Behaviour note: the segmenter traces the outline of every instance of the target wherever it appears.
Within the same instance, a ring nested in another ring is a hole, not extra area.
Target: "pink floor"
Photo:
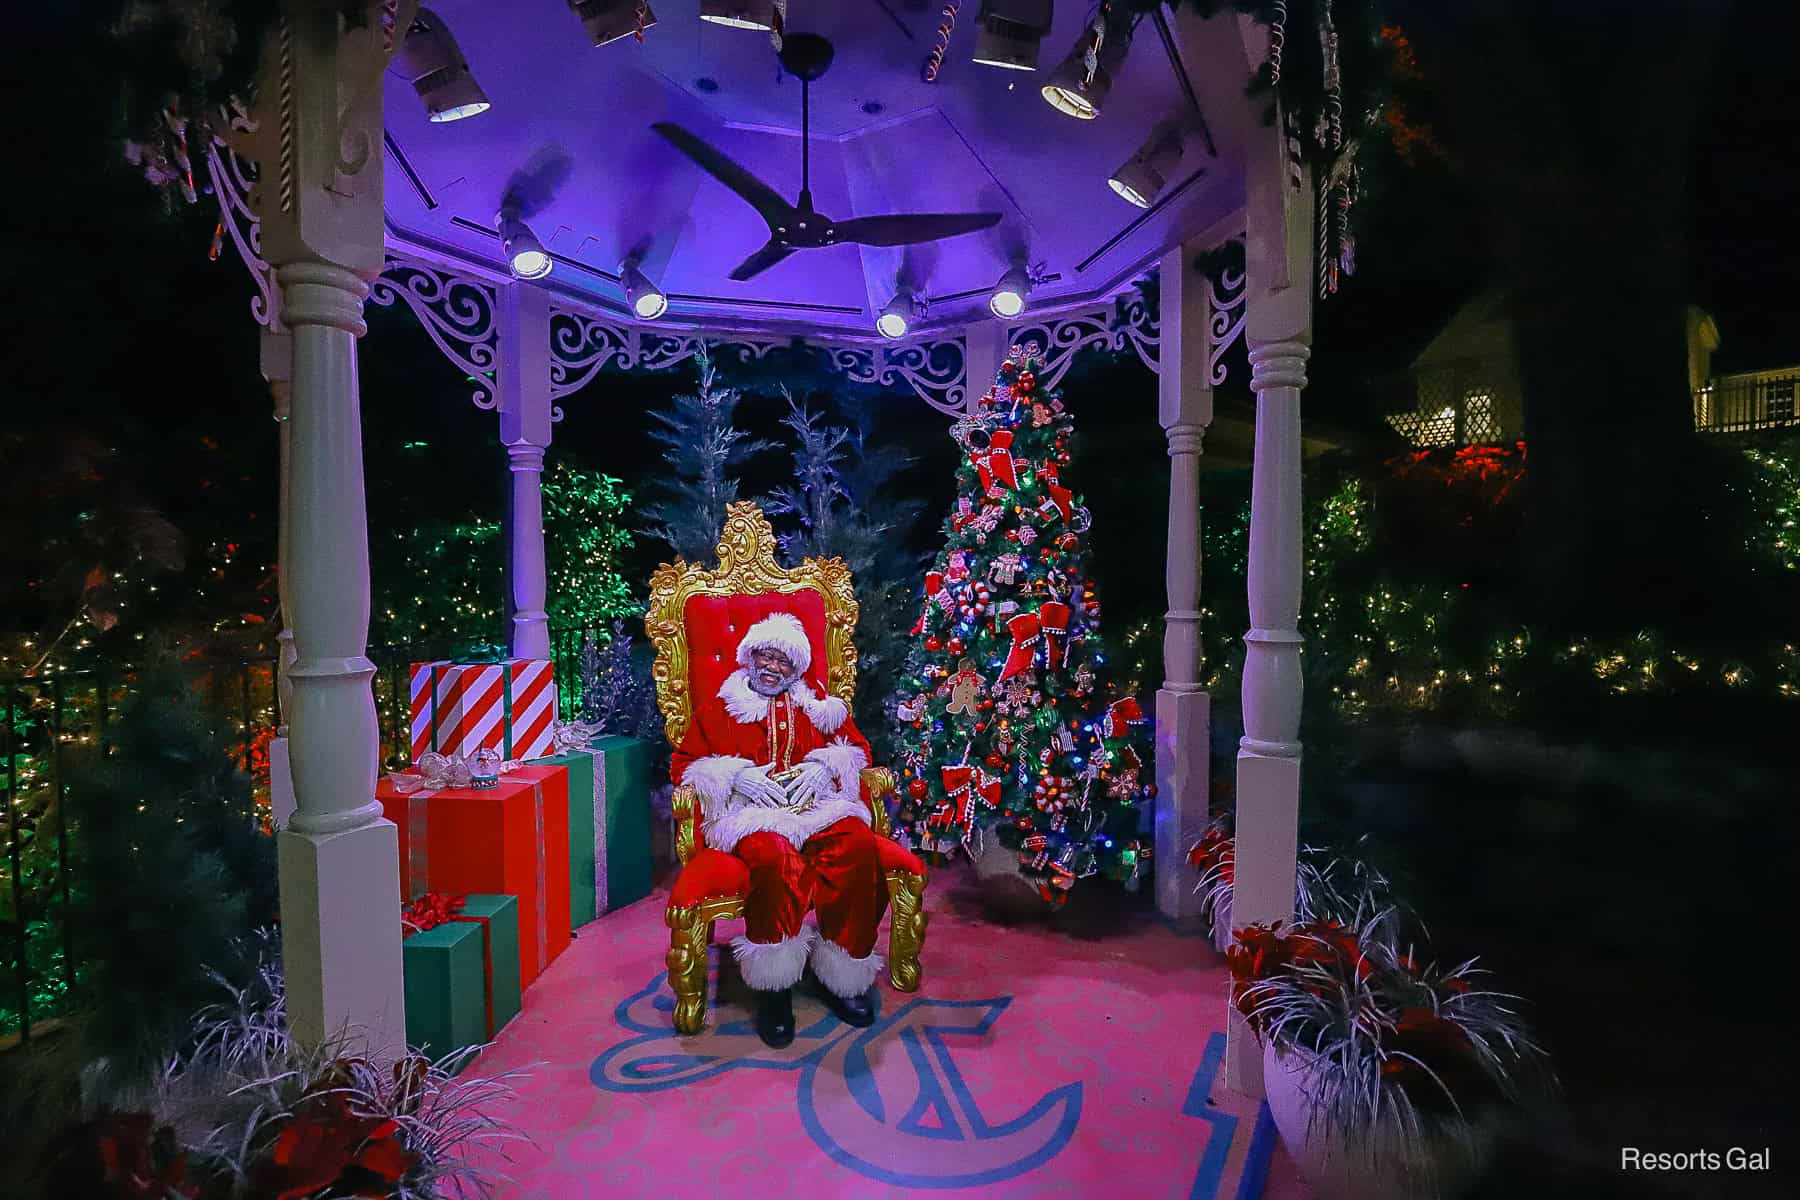
[[[842,1026],[810,994],[796,993],[800,1035],[785,1051],[770,1051],[757,1040],[732,966],[706,1032],[681,1039],[670,1028],[662,892],[589,925],[526,997],[524,1010],[471,1069],[482,1073],[527,1068],[516,1107],[503,1114],[534,1141],[515,1149],[500,1196],[520,1200],[653,1196],[876,1197],[931,1191],[971,1196],[1107,1196],[1285,1200],[1306,1195],[1263,1112],[1222,1088],[1222,1007],[1227,977],[1221,961],[1200,939],[1180,937],[1146,916],[1125,931],[1087,940],[1043,926],[1004,928],[982,919],[966,868],[936,872],[926,898],[931,917],[922,990],[908,997],[880,984],[880,1020],[866,1032]]]

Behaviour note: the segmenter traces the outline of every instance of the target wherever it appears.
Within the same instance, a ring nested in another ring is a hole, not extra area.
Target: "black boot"
[[[856,997],[847,999],[836,994],[821,984],[818,991],[832,1012],[847,1025],[859,1028],[871,1027],[875,1019],[874,1006],[871,999],[872,989]]]
[[[758,1035],[767,1046],[778,1049],[791,1045],[795,1037],[795,1020],[792,1002],[791,987],[757,993],[759,1001],[756,1024]]]

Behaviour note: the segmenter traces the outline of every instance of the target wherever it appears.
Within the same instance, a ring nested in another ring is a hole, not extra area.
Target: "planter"
[[[1474,1172],[1480,1158],[1474,1137],[1458,1137],[1448,1132],[1408,1133],[1388,1108],[1372,1129],[1350,1136],[1314,1114],[1319,1062],[1308,1050],[1264,1046],[1264,1083],[1268,1108],[1285,1147],[1320,1200],[1432,1200],[1456,1196]]]

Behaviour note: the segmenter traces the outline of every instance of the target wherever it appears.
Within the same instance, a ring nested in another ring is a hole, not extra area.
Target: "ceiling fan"
[[[671,123],[656,123],[651,127],[702,168],[753,206],[768,224],[770,239],[729,273],[732,280],[746,281],[787,258],[793,251],[847,243],[877,246],[897,246],[939,240],[992,227],[1002,219],[998,212],[881,215],[837,221],[814,210],[810,189],[809,84],[822,76],[831,64],[834,51],[830,40],[817,34],[785,33],[779,57],[785,69],[802,81],[802,122],[803,179],[797,202],[792,204],[736,161],[682,127]]]

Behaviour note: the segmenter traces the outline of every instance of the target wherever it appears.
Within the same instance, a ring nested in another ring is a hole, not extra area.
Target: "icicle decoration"
[[[945,0],[936,33],[936,42],[922,69],[922,77],[925,82],[935,82],[948,49],[960,7],[960,0]]]

